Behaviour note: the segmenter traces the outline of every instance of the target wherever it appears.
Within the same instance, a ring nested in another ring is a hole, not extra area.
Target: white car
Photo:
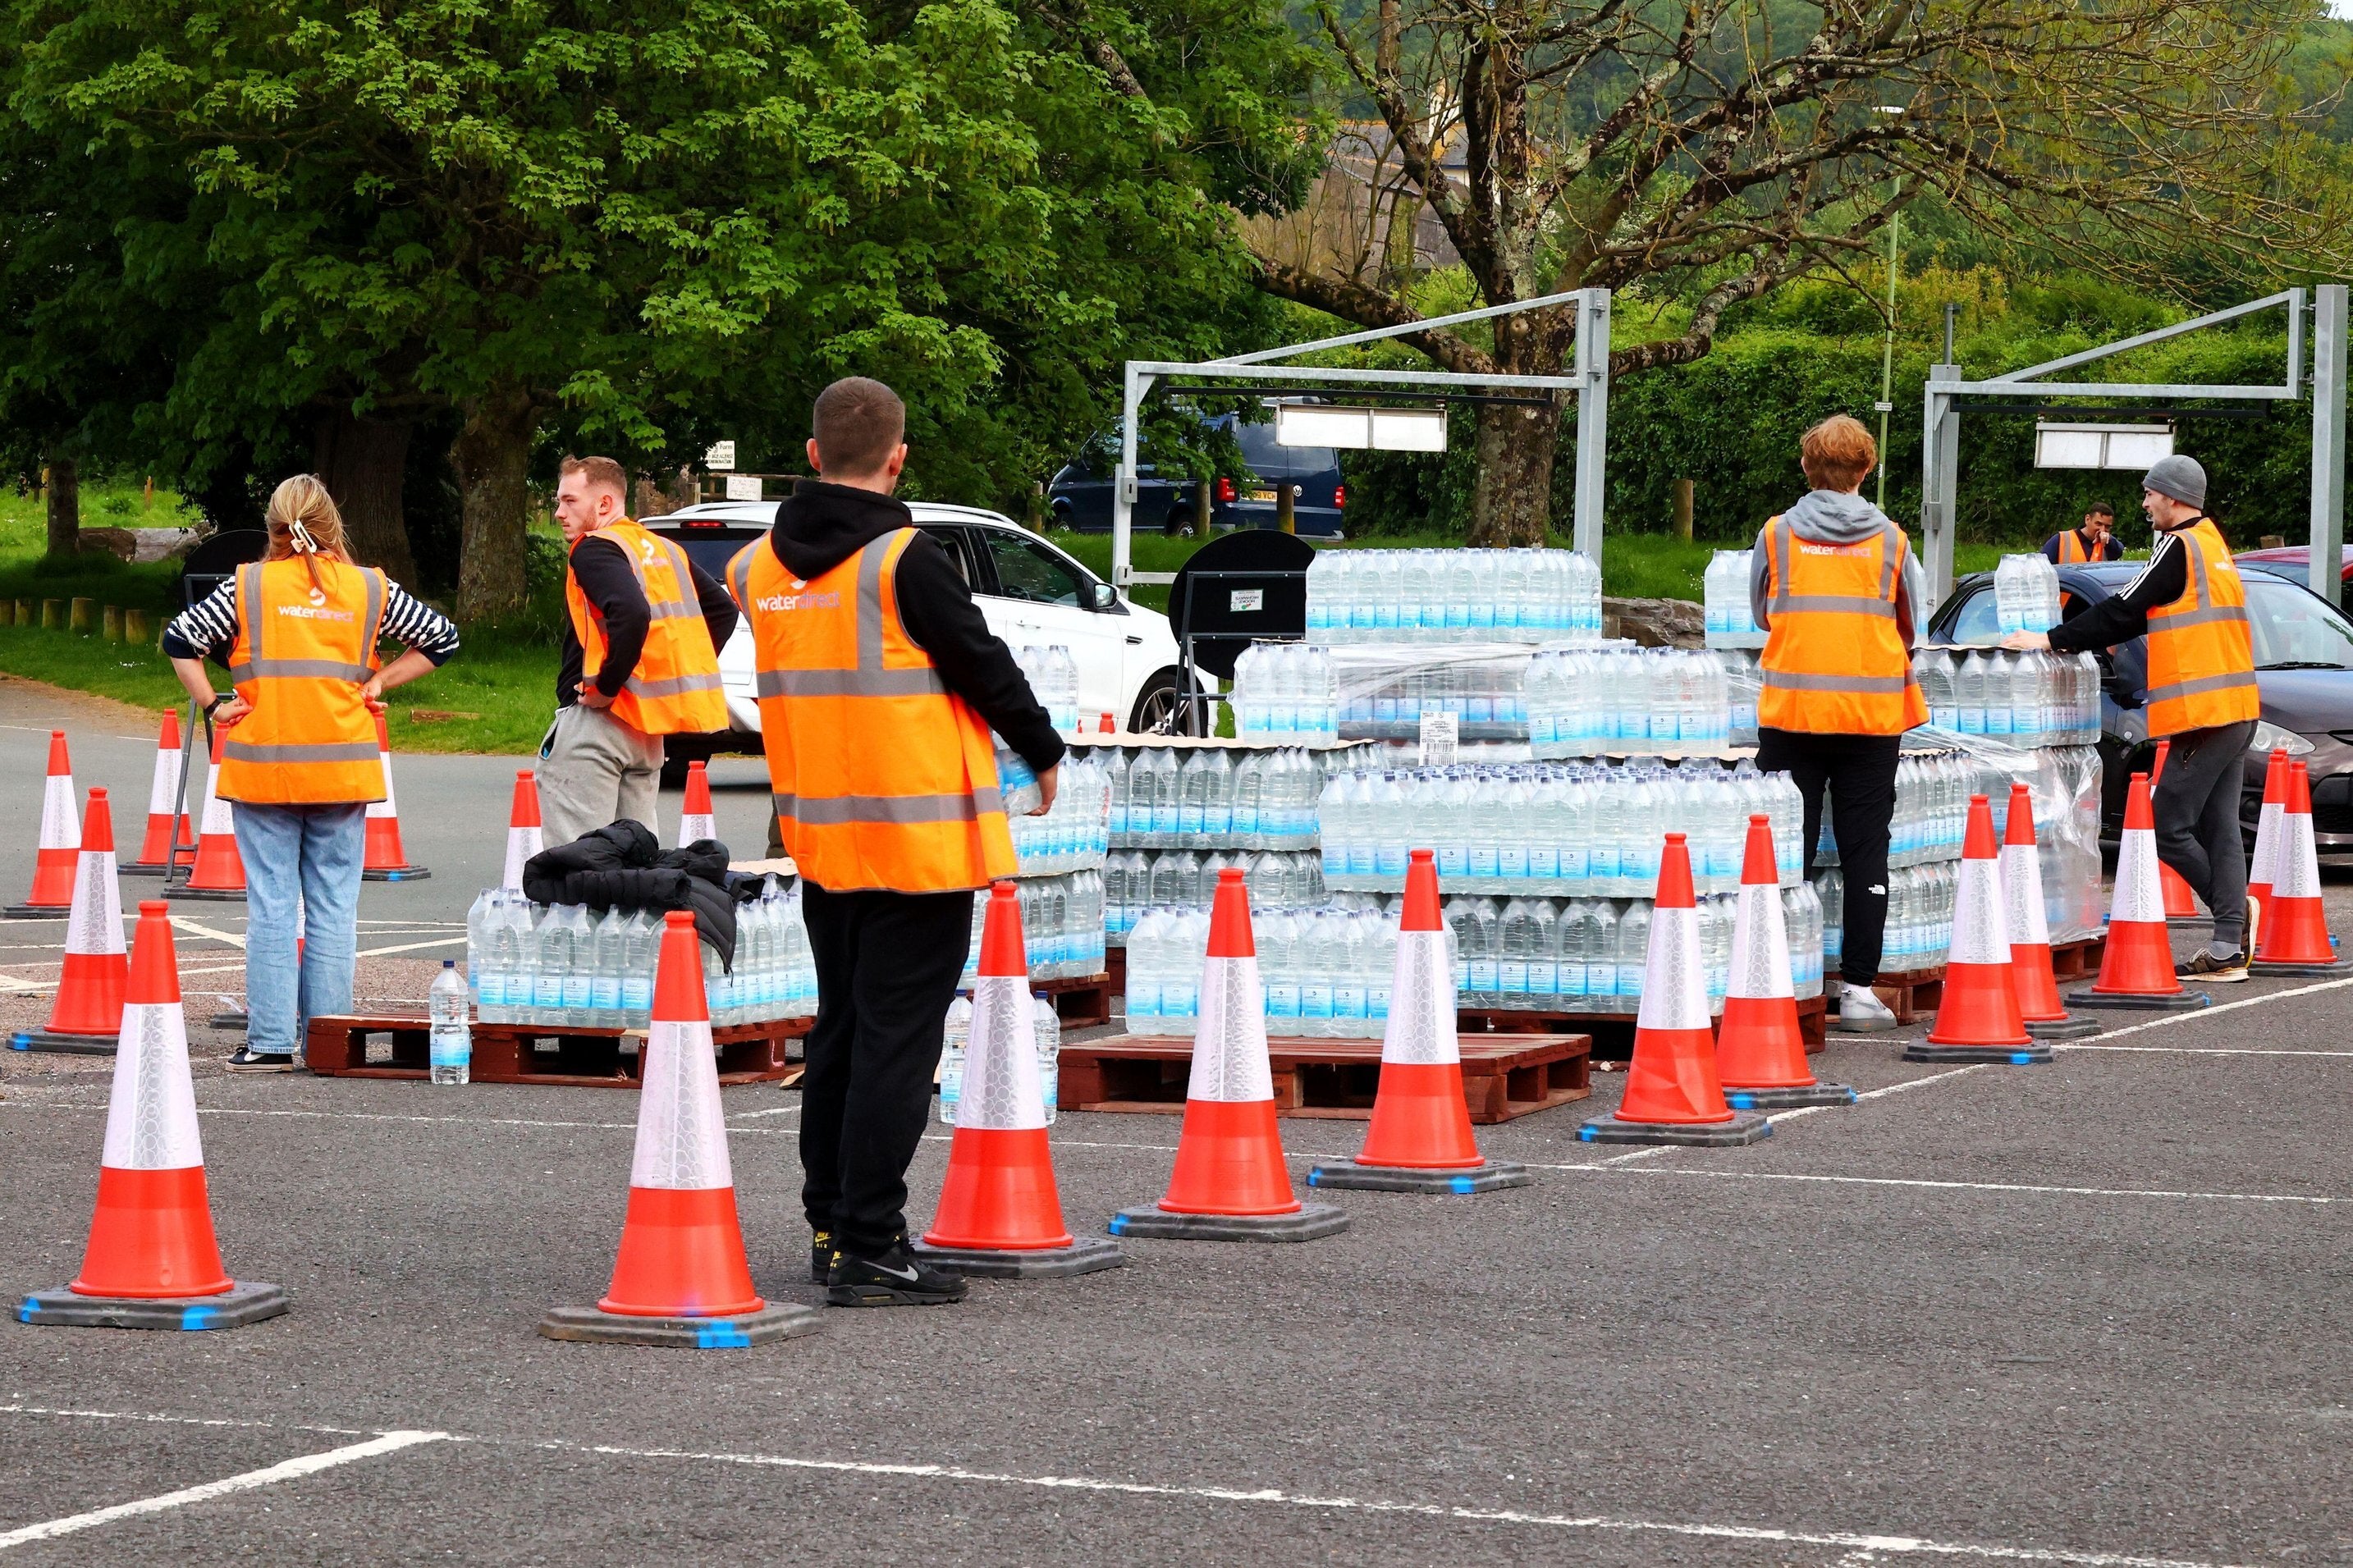
[[[989,628],[1010,647],[1061,645],[1070,648],[1077,667],[1082,725],[1092,731],[1107,713],[1118,728],[1140,731],[1179,728],[1180,656],[1167,617],[1135,605],[1064,552],[1000,514],[976,508],[918,501],[909,503],[915,523],[940,542],[968,582]],[[763,536],[776,520],[776,501],[705,502],[642,521],[651,531],[678,541],[703,571],[723,582],[726,564],[747,543]],[[724,733],[669,738],[667,775],[681,777],[687,762],[724,751],[757,752],[761,722],[754,693],[753,640],[741,629],[720,653],[732,729]]]

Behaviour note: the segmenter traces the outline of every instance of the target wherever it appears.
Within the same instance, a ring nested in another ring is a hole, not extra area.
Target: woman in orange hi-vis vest
[[[1761,529],[1752,553],[1751,598],[1756,624],[1769,632],[1762,660],[1757,768],[1788,773],[1803,798],[1803,841],[1810,854],[1820,834],[1827,791],[1844,885],[1840,1028],[1856,1033],[1894,1028],[1897,1020],[1871,989],[1879,971],[1887,904],[1887,864],[1901,736],[1927,719],[1909,659],[1924,586],[1918,563],[1903,531],[1858,492],[1877,460],[1876,443],[1859,421],[1839,415],[1816,424],[1801,439],[1800,464],[1812,489]]]
[[[2070,653],[2108,647],[2146,636],[2147,673],[2144,712],[2149,739],[2170,738],[2169,756],[2152,799],[2159,858],[2183,878],[2212,914],[2211,942],[2178,971],[2183,979],[2232,983],[2246,979],[2246,862],[2239,815],[2242,770],[2262,710],[2244,588],[2226,541],[2204,510],[2208,478],[2195,459],[2177,453],[2160,459],[2145,476],[2143,506],[2157,531],[2149,563],[2126,588],[2044,633],[2012,633],[2004,647]]]
[[[229,582],[167,625],[162,643],[186,690],[223,731],[217,794],[230,803],[250,916],[246,944],[247,1041],[227,1064],[237,1070],[291,1070],[311,1017],[351,1011],[366,804],[386,797],[377,725],[383,692],[432,670],[458,648],[455,626],[375,569],[352,563],[341,518],[322,481],[306,474],[280,484],[268,505],[265,560],[238,568]],[[227,666],[236,694],[216,696],[203,660],[209,654]],[[376,647],[385,637],[407,646],[389,665],[380,665]]]

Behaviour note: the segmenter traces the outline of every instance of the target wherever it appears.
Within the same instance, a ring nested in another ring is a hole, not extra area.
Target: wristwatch
[[[219,707],[233,700],[234,694],[217,694],[204,707],[203,713],[209,718]]]

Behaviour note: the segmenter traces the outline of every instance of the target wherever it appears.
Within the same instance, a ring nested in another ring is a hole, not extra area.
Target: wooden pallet
[[[2062,984],[2074,980],[2096,975],[2104,959],[2105,937],[2102,934],[2051,944],[2054,978]]]
[[[1595,1054],[1604,1059],[1629,1055],[1637,1016],[1632,1013],[1568,1013],[1466,1008],[1458,1012],[1458,1028],[1467,1047],[1472,1036],[1529,1031],[1557,1033],[1580,1032],[1593,1037]],[[1825,1047],[1827,1017],[1826,998],[1819,994],[1797,1000],[1800,1031],[1808,1053],[1818,1053]]]
[[[637,1088],[643,1032],[478,1022],[471,1026],[470,1082]],[[305,1045],[310,1069],[323,1076],[417,1079],[428,1078],[427,1017],[420,1012],[313,1018]],[[713,1028],[721,1083],[724,1086],[797,1078],[801,1064],[789,1057],[789,1042],[807,1033],[810,1019],[797,1018]]]
[[[1064,1029],[1095,1026],[1111,1023],[1113,997],[1124,991],[1124,963],[1121,984],[1114,984],[1109,973],[1039,982],[1032,988],[1052,999]]]
[[[1571,1034],[1486,1035],[1461,1042],[1466,1101],[1473,1123],[1502,1122],[1589,1096],[1589,1038]],[[1185,1037],[1130,1037],[1064,1044],[1060,1056],[1059,1102],[1066,1110],[1172,1113],[1183,1111],[1193,1043]],[[1381,1046],[1377,1039],[1285,1038],[1270,1040],[1270,1058],[1278,1114],[1291,1117],[1368,1120],[1377,1087]]]
[[[1942,965],[1913,972],[1882,973],[1873,983],[1873,990],[1894,1013],[1900,1026],[1908,1026],[1922,1021],[1940,1006],[1946,972]]]

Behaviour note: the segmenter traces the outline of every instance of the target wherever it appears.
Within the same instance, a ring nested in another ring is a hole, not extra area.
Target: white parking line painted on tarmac
[[[448,1434],[430,1431],[393,1431],[367,1440],[149,1498],[121,1503],[0,1533],[0,1550],[68,1535],[124,1519],[164,1511],[229,1494],[254,1489],[425,1444],[446,1440]]]
[[[425,949],[463,944],[470,939],[462,933],[458,935],[358,951],[355,956],[359,958],[375,957]]]
[[[241,949],[247,944],[244,937],[227,932],[189,917],[174,915],[170,917],[170,923],[175,930],[224,942]]]
[[[2161,1189],[2126,1189],[1803,1173],[1776,1173],[1680,1167],[1659,1167],[1624,1173],[1638,1175],[1664,1175],[1738,1181],[1807,1183],[2036,1194],[2324,1205],[2353,1204],[2353,1196],[2292,1194],[2259,1194]],[[1602,1164],[1548,1164],[1521,1161],[1534,1170],[1602,1172],[1608,1168]]]

